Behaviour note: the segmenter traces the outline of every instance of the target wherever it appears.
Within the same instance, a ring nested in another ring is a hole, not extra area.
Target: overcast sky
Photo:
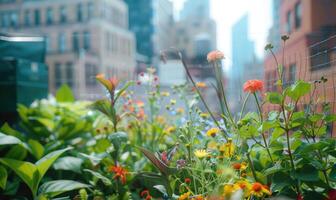
[[[250,38],[255,41],[256,47],[256,52],[259,57],[262,57],[264,52],[264,47],[266,43],[268,31],[271,25],[271,0],[210,0],[211,6],[211,14],[213,18],[217,23],[217,29],[218,49],[224,52],[227,58],[226,62],[226,66],[229,66],[231,62],[230,58],[231,56],[231,28],[234,23],[241,17],[246,13],[248,13],[250,17],[250,21],[249,34]],[[172,0],[177,14],[183,6],[183,2],[186,0]]]

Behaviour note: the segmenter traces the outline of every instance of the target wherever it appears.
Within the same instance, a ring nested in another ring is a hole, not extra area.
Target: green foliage
[[[66,192],[79,189],[85,188],[89,188],[90,186],[86,184],[81,183],[76,181],[68,180],[56,180],[54,181],[50,181],[43,184],[39,189],[39,194],[45,196],[47,196],[51,198]]]
[[[59,102],[74,102],[75,99],[73,94],[70,88],[65,84],[64,84],[57,90],[56,95],[56,100]]]

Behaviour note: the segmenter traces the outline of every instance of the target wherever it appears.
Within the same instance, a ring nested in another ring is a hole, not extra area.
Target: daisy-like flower
[[[213,62],[224,59],[224,55],[221,51],[217,50],[213,50],[215,51],[212,51],[207,54],[207,58],[208,62]]]
[[[113,178],[113,179],[117,179],[116,180],[118,179],[121,180],[122,184],[126,184],[126,176],[128,173],[128,171],[124,168],[120,166],[110,166],[108,170],[108,171],[113,173],[115,174]]]
[[[235,148],[234,144],[233,143],[231,138],[229,138],[227,143],[224,144],[220,146],[219,150],[223,155],[225,157],[229,157],[233,156]]]
[[[191,192],[189,191],[179,196],[178,200],[188,200],[191,194]]]
[[[243,163],[235,163],[231,166],[236,170],[238,170],[242,171],[246,170],[247,166],[246,162],[241,162]]]
[[[271,195],[271,192],[267,186],[261,184],[261,183],[256,182],[254,183],[253,183],[250,189],[249,194],[250,196],[263,197],[265,195]]]
[[[199,149],[194,151],[194,155],[198,158],[203,158],[208,156],[209,154],[206,150],[202,149]]]
[[[216,135],[220,130],[217,128],[212,128],[210,129],[206,132],[207,136],[213,137],[217,136]]]
[[[236,192],[241,189],[238,185],[234,184],[226,184],[224,187],[223,191],[223,195],[224,197],[228,197],[228,198]]]
[[[173,126],[168,126],[170,127],[167,127],[164,131],[165,134],[169,134],[175,131],[177,129]]]
[[[243,87],[243,91],[245,92],[254,93],[259,91],[260,93],[263,89],[264,85],[263,81],[259,80],[248,80],[248,81],[244,83]]]

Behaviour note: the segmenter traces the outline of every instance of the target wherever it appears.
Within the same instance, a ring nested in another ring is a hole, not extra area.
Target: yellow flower
[[[159,115],[158,117],[157,115],[156,121],[161,124],[164,124],[166,120],[165,119],[164,117]]]
[[[216,135],[219,131],[219,129],[217,128],[212,128],[208,130],[206,134],[211,137],[215,137]]]
[[[203,158],[208,156],[209,154],[206,150],[202,149],[199,149],[194,151],[194,155],[199,158]]]
[[[205,198],[201,195],[197,195],[195,196],[194,196],[190,199],[193,200],[205,200]]]
[[[161,92],[161,95],[166,97],[170,96],[170,93],[168,92]]]
[[[209,116],[209,114],[207,113],[202,113],[201,112],[200,117],[204,118],[208,118]]]
[[[263,185],[260,183],[256,182],[255,184],[254,182],[250,188],[249,194],[250,196],[254,196],[261,197],[265,195],[271,195],[271,191],[269,190],[267,186]]]
[[[178,114],[183,114],[184,113],[184,109],[182,108],[178,108],[177,111]]]
[[[197,88],[206,88],[206,83],[204,82],[197,82],[196,85]]]
[[[169,134],[175,131],[177,129],[173,126],[168,126],[170,127],[167,127],[164,131],[165,134]]]
[[[179,196],[178,200],[188,200],[191,193],[190,192],[190,191],[187,192]]]
[[[225,197],[229,197],[233,194],[239,190],[240,190],[240,187],[238,185],[234,184],[226,184],[224,187],[223,194]]]
[[[244,191],[244,196],[247,197],[249,196],[249,192],[251,188],[251,184],[249,182],[242,180],[240,180],[235,183],[235,184],[240,187],[240,189]]]
[[[175,99],[171,99],[170,102],[171,105],[175,105],[176,104],[176,100]]]
[[[220,146],[220,152],[222,152],[223,156],[227,157],[231,157],[234,153],[235,146],[234,145],[231,138],[229,138],[228,142]]]
[[[217,142],[213,141],[210,141],[207,146],[209,149],[217,149],[217,144],[218,146]]]

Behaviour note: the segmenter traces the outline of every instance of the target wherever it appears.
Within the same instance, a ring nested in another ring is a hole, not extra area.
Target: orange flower
[[[271,195],[271,192],[267,186],[263,185],[260,183],[256,182],[255,184],[254,182],[252,186],[251,186],[249,194],[254,196],[261,197],[265,195]]]
[[[196,85],[196,87],[201,88],[206,88],[206,83],[204,82],[197,82]]]
[[[215,51],[212,51],[207,54],[207,58],[208,62],[214,62],[219,60],[224,59],[224,54],[218,50],[213,50]]]
[[[128,173],[128,171],[124,168],[120,166],[110,166],[108,170],[110,172],[116,173],[115,174],[113,178],[116,179],[120,179],[123,185],[124,184],[126,183],[126,176]]]
[[[236,170],[240,170],[241,166],[241,164],[239,163],[235,163],[231,166]]]
[[[254,93],[258,91],[262,91],[263,89],[263,85],[264,85],[263,81],[259,80],[249,80],[246,82],[245,83],[243,87],[244,92],[247,92]]]

